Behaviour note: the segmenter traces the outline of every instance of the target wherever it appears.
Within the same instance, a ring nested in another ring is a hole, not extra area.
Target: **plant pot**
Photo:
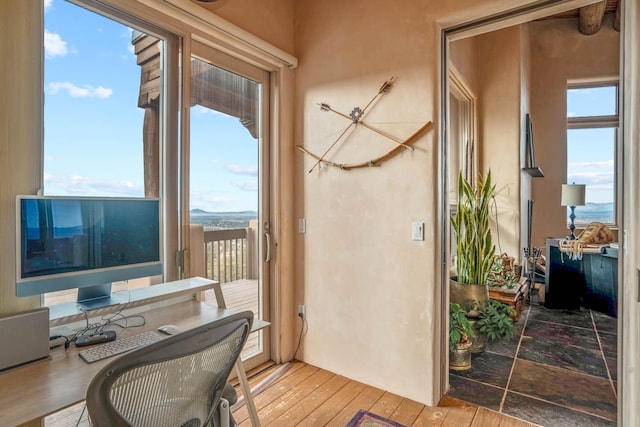
[[[527,280],[525,277],[521,277],[517,285],[511,289],[505,289],[494,287],[489,287],[489,298],[495,300],[512,307],[516,310],[516,314],[511,316],[514,322],[517,323],[519,319],[527,297],[529,292]]]
[[[450,278],[450,302],[458,303],[466,312],[468,318],[477,318],[480,314],[487,306],[489,298],[488,286],[485,284],[481,285],[475,284],[462,284],[455,281],[455,278]]]
[[[471,353],[470,349],[472,345],[471,340],[466,342],[457,344],[456,349],[450,350],[449,365],[449,369],[455,371],[465,371],[471,368]]]
[[[488,338],[486,334],[480,332],[476,325],[478,319],[470,319],[471,326],[476,336],[472,341],[472,344],[470,348],[470,353],[479,353],[485,351],[487,346]]]

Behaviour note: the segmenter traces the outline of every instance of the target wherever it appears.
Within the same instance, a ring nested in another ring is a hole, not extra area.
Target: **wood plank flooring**
[[[444,398],[439,407],[427,407],[418,403],[313,366],[297,361],[284,366],[279,366],[269,363],[260,366],[248,373],[252,389],[263,384],[277,372],[285,372],[267,385],[264,390],[254,395],[254,399],[262,426],[345,426],[361,408],[383,416],[409,427],[419,426],[478,427],[530,427],[535,425],[483,408],[477,407],[456,399]],[[223,291],[228,307],[237,310],[249,309],[258,312],[256,280],[241,280],[223,284]],[[45,427],[56,427],[91,426],[82,402],[45,418]],[[240,426],[251,426],[246,406],[239,406],[234,412],[234,417]],[[55,296],[61,301],[75,300],[75,293],[68,291]],[[258,339],[252,336],[245,347],[245,352],[255,351]],[[206,301],[216,304],[212,291],[206,291]],[[240,397],[241,392],[236,385]]]
[[[321,426],[344,427],[361,408],[395,421],[408,427],[430,426],[437,427],[530,427],[535,425],[486,409],[470,405],[455,399],[445,399],[439,407],[428,407],[416,402],[358,382],[299,361],[294,361],[286,366],[264,365],[255,369],[249,373],[252,388],[263,382],[277,371],[285,371],[275,379],[262,391],[254,395],[254,400],[262,426],[284,427],[297,426]],[[75,426],[79,419],[84,404],[79,404],[45,418],[45,427],[68,427]],[[241,427],[252,426],[245,405],[234,410],[234,417]],[[85,411],[79,425],[85,427],[90,425]]]

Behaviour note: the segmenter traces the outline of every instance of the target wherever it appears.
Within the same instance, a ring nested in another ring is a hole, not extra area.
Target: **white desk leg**
[[[251,392],[243,365],[243,364],[239,357],[235,365],[237,374],[243,394],[245,403],[247,407],[252,424],[253,427],[260,427],[260,422],[257,415],[257,411],[253,400]]]

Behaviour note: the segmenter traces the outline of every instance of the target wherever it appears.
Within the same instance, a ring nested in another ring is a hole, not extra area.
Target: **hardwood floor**
[[[421,404],[310,365],[296,360],[288,364],[277,366],[270,362],[260,366],[248,373],[259,417],[263,426],[344,426],[362,409],[384,416],[408,427],[420,426],[479,427],[529,427],[535,425],[451,398],[444,398],[439,407],[427,407]],[[237,310],[249,309],[257,312],[257,280],[242,280],[223,284],[223,291],[228,307]],[[45,427],[57,427],[90,426],[83,402],[46,417]],[[240,426],[251,426],[246,406],[239,404],[234,407],[234,417]],[[256,351],[257,338],[251,336],[245,347],[246,352]],[[67,292],[55,296],[65,300],[75,299],[75,294]],[[205,299],[214,304],[215,299],[212,291],[206,291]],[[235,383],[240,397],[242,392]]]
[[[261,391],[254,392],[254,400],[262,426],[328,426],[343,427],[353,418],[360,409],[364,409],[409,427],[425,426],[476,427],[530,427],[535,425],[483,408],[476,407],[454,399],[447,399],[441,403],[441,407],[428,407],[416,402],[358,382],[299,361],[294,361],[288,364],[279,366],[266,364],[249,372],[250,382],[252,389],[266,387]],[[84,405],[80,404],[45,418],[45,427],[68,427],[75,426],[79,419]],[[251,426],[246,406],[242,405],[234,410],[234,417],[241,427]],[[85,427],[89,425],[85,411],[79,425]]]

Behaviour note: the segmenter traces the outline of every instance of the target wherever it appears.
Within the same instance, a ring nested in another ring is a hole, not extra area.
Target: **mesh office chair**
[[[221,399],[229,375],[250,333],[253,317],[252,311],[246,311],[169,337],[165,339],[129,352],[112,361],[98,372],[88,387],[86,402],[90,418],[95,426],[182,427],[218,426],[225,422],[225,418],[230,417],[228,402]]]

